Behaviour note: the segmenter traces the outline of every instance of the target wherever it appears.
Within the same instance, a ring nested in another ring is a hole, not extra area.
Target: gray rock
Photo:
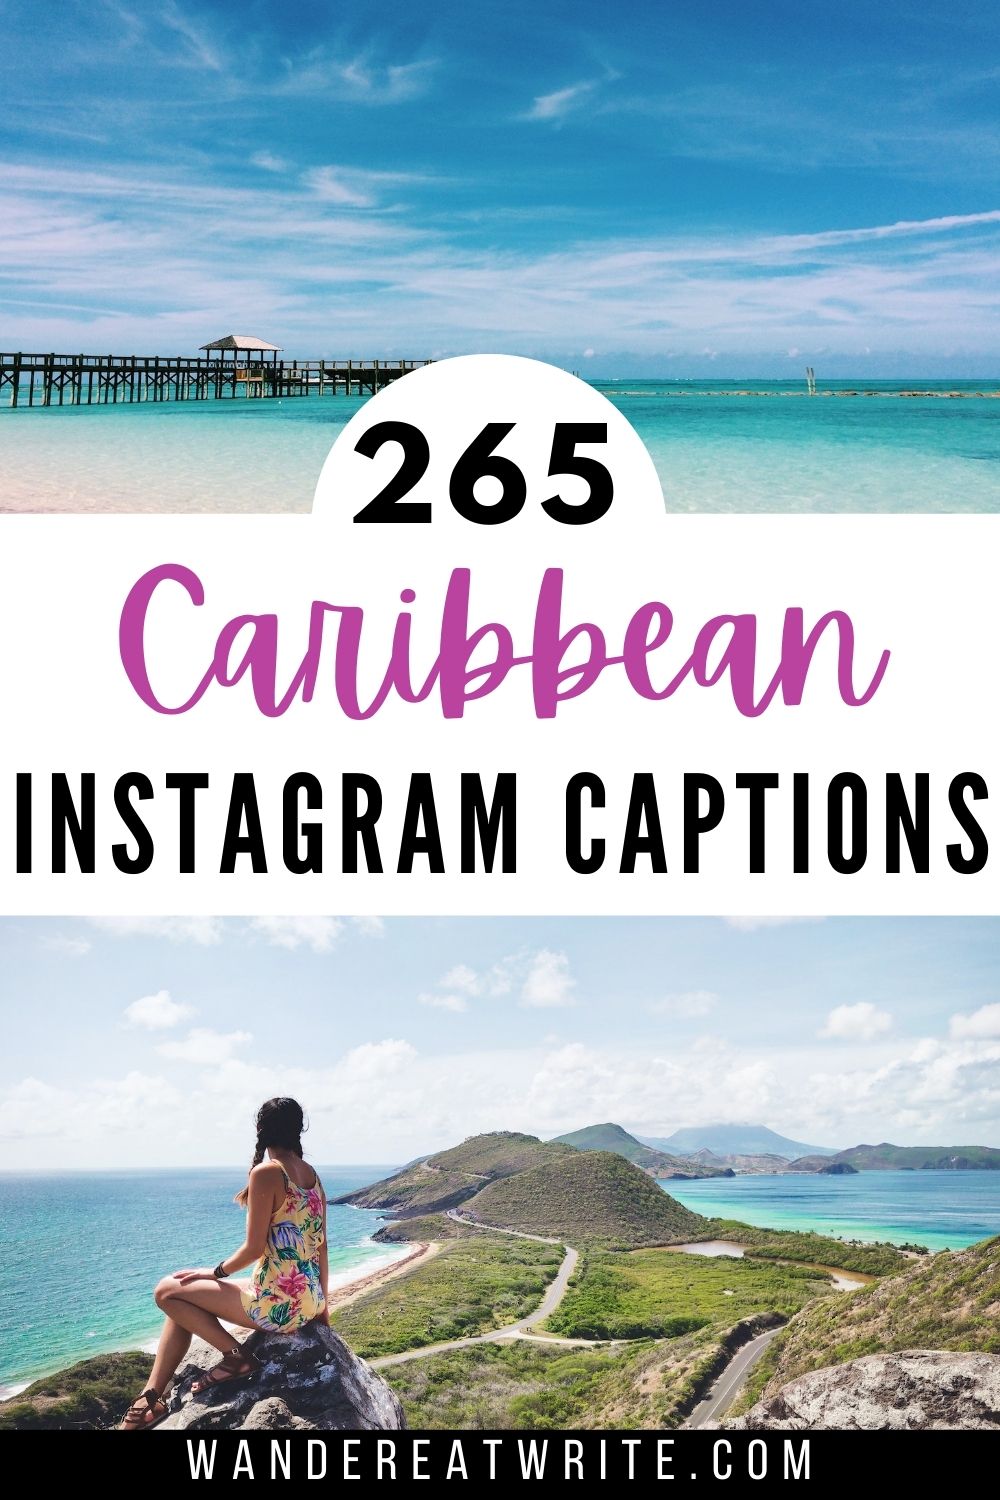
[[[760,1400],[746,1415],[723,1424],[726,1429],[751,1430],[845,1430],[1000,1429],[1000,1355],[917,1350],[873,1355],[799,1376],[770,1397]]]
[[[351,1351],[336,1333],[316,1322],[293,1334],[255,1332],[237,1336],[261,1363],[261,1368],[248,1379],[220,1385],[193,1396],[191,1383],[220,1360],[218,1352],[196,1338],[186,1361],[180,1368],[168,1396],[170,1414],[155,1430],[290,1430],[399,1430],[406,1426],[401,1404],[381,1377]]]

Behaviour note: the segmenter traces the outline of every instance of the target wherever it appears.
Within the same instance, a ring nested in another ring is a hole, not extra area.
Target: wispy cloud
[[[587,78],[548,93],[536,96],[523,118],[536,121],[556,121],[561,120],[582,106],[594,92],[598,85],[598,80]]]
[[[283,173],[289,170],[290,165],[286,158],[277,155],[267,150],[263,150],[254,153],[250,159],[252,165],[262,170],[275,173]]]
[[[215,73],[222,73],[225,65],[222,55],[205,30],[200,26],[173,0],[167,0],[159,14],[162,25],[177,35],[183,43],[185,55],[193,65],[201,67]]]
[[[649,1003],[648,1008],[651,1015],[676,1019],[700,1019],[711,1013],[718,1006],[719,996],[713,992],[705,990],[693,990],[667,995]]]
[[[394,347],[440,354],[499,347],[541,354],[596,347],[668,358],[768,352],[787,363],[788,350],[848,357],[864,350],[991,354],[1000,340],[1000,213],[998,209],[778,234],[718,233],[564,240],[555,250],[469,244],[465,220],[443,212],[439,178],[415,172],[334,163],[285,173],[267,169],[237,186],[175,167],[156,175],[95,163],[85,170],[10,163],[0,166],[0,212],[8,229],[0,243],[0,308],[9,347],[128,343],[164,353],[195,347],[251,308],[264,336],[307,355],[325,352],[334,326],[340,347],[386,347],[386,308],[391,300]],[[217,224],[225,221],[231,254],[219,263]]]

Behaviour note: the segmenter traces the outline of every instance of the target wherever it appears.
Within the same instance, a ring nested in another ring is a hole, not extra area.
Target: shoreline
[[[374,1269],[358,1268],[358,1273],[330,1288],[328,1307],[332,1310],[348,1305],[369,1291],[421,1263],[434,1257],[441,1250],[441,1242],[428,1241],[415,1243],[403,1255],[381,1263]],[[34,1374],[27,1380],[16,1380],[0,1386],[0,1404],[14,1399],[32,1384],[49,1377],[97,1355],[93,1354],[59,1365],[50,1370]],[[145,1340],[138,1343],[126,1343],[99,1353],[155,1352],[156,1340]]]

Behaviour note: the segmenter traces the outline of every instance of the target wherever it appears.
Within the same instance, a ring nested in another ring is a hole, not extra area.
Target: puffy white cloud
[[[692,1019],[706,1016],[714,1009],[718,1002],[718,995],[704,989],[670,994],[649,1003],[648,1009],[652,1015],[682,1019]]]
[[[955,1039],[974,1038],[1000,1038],[1000,1003],[991,1003],[983,1006],[971,1013],[958,1013],[952,1016],[950,1022],[950,1035]]]
[[[292,950],[305,946],[319,955],[332,950],[343,931],[343,922],[338,918],[331,916],[286,916],[282,917],[253,917],[249,924],[251,931],[263,937],[270,945]]]
[[[196,1065],[211,1066],[228,1060],[239,1050],[249,1045],[253,1040],[253,1034],[239,1029],[225,1034],[209,1028],[193,1028],[184,1039],[160,1043],[156,1050],[162,1056],[172,1061],[186,1062]]]
[[[847,1041],[872,1041],[886,1034],[892,1027],[893,1019],[890,1013],[879,1009],[870,1002],[859,1002],[855,1004],[835,1007],[828,1014],[825,1023],[819,1034],[823,1038]]]
[[[441,979],[440,984],[443,989],[459,992],[471,996],[475,996],[482,993],[484,981],[480,975],[468,965],[463,963],[457,963]]]
[[[223,939],[223,924],[218,917],[208,916],[166,917],[136,916],[101,916],[88,919],[92,926],[106,934],[120,938],[143,937],[163,938],[176,943],[189,942],[205,946],[217,944]]]
[[[520,1003],[527,1008],[552,1008],[572,1005],[576,982],[571,973],[568,955],[544,949],[536,953],[531,960],[521,990]]]
[[[125,1009],[124,1014],[128,1025],[153,1031],[170,1029],[194,1014],[194,1008],[188,1004],[175,1001],[167,990],[161,990],[131,1002]]]
[[[944,1144],[1000,1144],[1000,1040],[931,1038],[894,1048],[844,1042],[832,1067],[828,1045],[818,1041],[807,1049],[769,1045],[755,1052],[709,1037],[657,1049],[603,1048],[554,1038],[541,1046],[423,1053],[402,1037],[367,1042],[327,1061],[240,1043],[183,1047],[187,1069],[168,1080],[134,1072],[121,1079],[93,1083],[84,1078],[59,1085],[31,1077],[0,1093],[0,1140],[17,1140],[17,1159],[29,1165],[94,1165],[96,1145],[107,1164],[145,1166],[203,1162],[207,1138],[216,1160],[242,1163],[251,1151],[253,1114],[263,1098],[284,1093],[299,1098],[311,1119],[310,1153],[321,1162],[400,1162],[487,1129],[513,1128],[547,1137],[600,1120],[613,1120],[649,1136],[723,1119],[758,1121],[797,1138],[840,1147],[875,1139]],[[170,1118],[169,1131],[149,1140],[149,1118]]]
[[[468,1008],[468,1003],[465,997],[449,991],[425,992],[418,995],[418,1003],[427,1007],[441,1009],[457,1013],[467,1012]]]

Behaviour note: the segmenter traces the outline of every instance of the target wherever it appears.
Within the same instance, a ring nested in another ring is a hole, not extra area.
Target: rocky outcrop
[[[916,1350],[867,1356],[843,1365],[828,1367],[799,1377],[759,1402],[745,1415],[724,1424],[727,1429],[753,1430],[855,1430],[1000,1429],[1000,1355]]]
[[[220,1385],[194,1396],[190,1385],[219,1360],[218,1352],[196,1339],[168,1394],[170,1414],[155,1430],[293,1430],[396,1430],[406,1426],[401,1404],[380,1376],[354,1354],[337,1334],[320,1323],[311,1323],[299,1332],[283,1334],[249,1333],[244,1345],[260,1362],[260,1368],[250,1379]]]

